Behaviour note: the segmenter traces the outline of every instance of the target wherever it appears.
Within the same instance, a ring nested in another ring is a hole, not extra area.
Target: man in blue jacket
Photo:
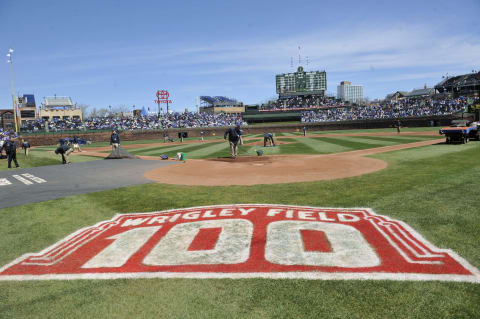
[[[111,135],[110,141],[110,145],[112,145],[112,151],[119,147],[120,143],[120,138],[118,132],[115,130],[114,129]]]
[[[271,146],[275,146],[274,140],[273,138],[273,134],[271,133],[265,133],[264,136],[264,146],[265,148],[268,141],[270,145]]]
[[[230,147],[232,158],[236,158],[238,154],[238,144],[240,140],[241,131],[240,129],[240,125],[235,126],[237,127],[231,128],[230,128],[225,132],[224,137],[225,141],[228,137],[229,144],[230,142]]]
[[[16,167],[18,168],[19,166],[18,161],[17,163],[16,152],[17,144],[13,138],[9,138],[5,143],[5,147],[6,153],[8,160],[8,168],[11,168],[11,163],[13,159],[14,162]]]
[[[66,144],[61,144],[63,145],[58,146],[56,150],[55,149],[55,154],[60,154],[62,158],[62,164],[70,164],[70,162],[68,160],[68,156],[73,150],[70,146]]]

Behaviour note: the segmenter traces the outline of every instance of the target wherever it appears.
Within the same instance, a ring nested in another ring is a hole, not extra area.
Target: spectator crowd
[[[463,111],[466,106],[466,100],[460,99],[448,99],[436,100],[432,99],[414,100],[404,99],[406,100],[387,102],[380,104],[373,104],[365,106],[347,107],[335,107],[323,109],[308,110],[302,112],[302,122],[318,122],[341,121],[365,120],[374,119],[389,119],[414,117],[448,115],[454,113]]]
[[[412,117],[447,115],[463,111],[467,103],[466,99],[435,99],[431,98],[417,99],[407,99],[396,101],[388,101],[361,106],[346,105],[334,99],[323,97],[303,97],[299,96],[262,105],[261,111],[271,111],[288,109],[302,111],[302,122],[306,123],[315,122],[346,121],[376,119],[390,119]],[[215,127],[233,126],[239,123],[245,125],[240,114],[218,113],[220,114],[187,112],[181,113],[176,112],[171,114],[138,116],[134,117],[118,116],[90,117],[83,121],[72,119],[57,119],[50,121],[39,119],[23,123],[22,130],[31,132],[42,131],[99,130],[144,130],[176,128]]]
[[[304,95],[306,96],[293,96],[283,97],[273,101],[270,101],[261,105],[261,110],[266,111],[291,110],[294,109],[305,109],[320,108],[335,107],[342,106],[349,103],[342,102],[338,100],[324,96]]]
[[[231,126],[239,123],[243,124],[241,115],[220,113],[220,114],[185,112],[181,113],[175,113],[160,115],[152,115],[131,117],[123,116],[114,116],[94,117],[88,118],[83,121],[72,119],[55,119],[52,121],[47,121],[43,119],[37,119],[23,123],[22,130],[35,132],[48,130],[49,131],[88,130],[109,130],[113,129],[124,130],[144,130],[157,129],[180,128],[210,127]]]

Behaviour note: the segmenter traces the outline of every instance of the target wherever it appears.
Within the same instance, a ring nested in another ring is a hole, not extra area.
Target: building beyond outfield
[[[326,71],[317,71],[305,72],[302,66],[299,66],[296,73],[280,74],[276,75],[276,91],[280,98],[288,96],[305,95],[324,95],[327,88]]]
[[[339,99],[346,102],[355,103],[360,103],[364,101],[363,86],[361,85],[352,85],[352,83],[348,81],[342,81],[338,87],[337,85],[337,99]]]

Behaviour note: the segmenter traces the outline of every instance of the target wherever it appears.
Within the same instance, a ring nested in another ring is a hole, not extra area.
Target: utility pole
[[[11,88],[12,90],[12,99],[14,114],[15,128],[15,132],[18,133],[17,111],[17,108],[15,96],[13,70],[13,55],[14,49],[10,48],[7,55],[8,59],[7,61],[10,65]]]

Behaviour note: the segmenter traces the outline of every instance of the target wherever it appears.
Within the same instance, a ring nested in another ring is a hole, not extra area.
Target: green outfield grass
[[[323,207],[370,207],[377,213],[406,222],[438,248],[450,248],[480,269],[480,220],[478,199],[480,195],[480,141],[466,144],[452,145],[440,144],[373,155],[388,162],[388,168],[371,174],[332,181],[250,186],[212,187],[177,186],[158,184],[149,184],[75,196],[0,210],[0,252],[0,265],[4,265],[25,253],[40,251],[79,229],[110,218],[117,213],[146,212],[204,205],[250,203],[286,204]],[[282,280],[254,279],[231,280],[227,279],[202,280],[194,279],[122,279],[118,280],[99,280],[0,282],[0,318],[40,317],[45,318],[82,318],[89,317],[128,318],[411,318],[480,318],[480,284],[435,282]],[[431,138],[426,136],[393,136],[334,138],[309,138],[308,143],[299,142],[303,138],[288,136],[277,138],[290,143],[274,148],[265,148],[266,152],[277,150],[281,154],[322,153],[391,145]],[[227,143],[204,143],[197,149],[198,144],[185,145],[189,158],[228,155]],[[138,152],[177,152],[166,147],[142,149]],[[253,147],[241,147],[242,154],[248,154]]]

